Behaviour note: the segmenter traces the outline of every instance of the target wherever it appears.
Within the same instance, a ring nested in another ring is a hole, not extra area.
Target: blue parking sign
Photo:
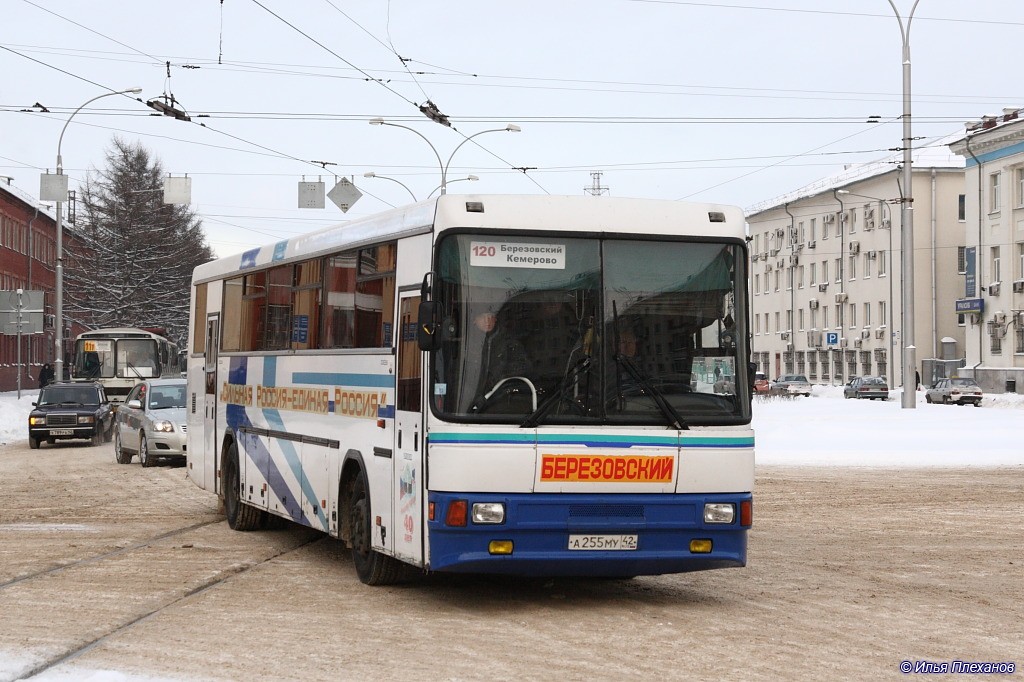
[[[838,332],[826,332],[824,336],[825,336],[825,345],[838,345],[839,339]]]

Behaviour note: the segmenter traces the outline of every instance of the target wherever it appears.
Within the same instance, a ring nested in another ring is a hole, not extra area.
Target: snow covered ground
[[[918,393],[916,409],[902,409],[900,391],[894,391],[888,401],[843,400],[841,387],[815,386],[811,397],[755,399],[754,408],[757,464],[767,465],[876,466],[922,467],[929,466],[988,466],[1024,464],[1024,394],[987,394],[981,408],[926,404],[923,391]],[[21,401],[12,393],[0,393],[0,444],[27,440],[26,423],[36,392],[23,391]]]

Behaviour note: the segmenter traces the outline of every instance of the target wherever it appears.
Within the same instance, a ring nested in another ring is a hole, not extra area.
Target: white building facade
[[[782,197],[758,205],[747,212],[750,239],[753,360],[771,379],[785,373],[804,374],[814,384],[844,384],[853,376],[882,376],[893,389],[908,380],[913,391],[918,370],[924,385],[963,363],[965,330],[950,312],[963,286],[963,275],[958,273],[958,259],[964,252],[963,194],[964,186],[963,159],[948,150],[949,139],[915,151],[913,173],[915,272],[915,333],[918,367],[905,372],[902,363],[903,280],[901,274],[901,172],[896,158],[855,166]]]
[[[965,183],[966,242],[964,286],[958,293],[955,311],[966,320],[966,368],[960,373],[973,376],[986,392],[1024,391],[1024,109],[1006,109],[1001,116],[985,117],[979,122],[968,124],[966,134],[952,144],[951,149],[966,160]]]

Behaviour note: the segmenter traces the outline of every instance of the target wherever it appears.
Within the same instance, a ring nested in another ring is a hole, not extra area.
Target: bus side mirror
[[[440,345],[440,336],[439,332],[440,326],[437,320],[437,309],[434,301],[422,301],[419,305],[418,311],[417,332],[417,340],[420,349],[426,351],[435,351]]]

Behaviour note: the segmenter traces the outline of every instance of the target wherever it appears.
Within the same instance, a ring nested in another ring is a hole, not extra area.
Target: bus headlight
[[[706,503],[704,506],[704,522],[711,524],[731,524],[735,519],[735,506],[731,503]]]
[[[505,518],[505,511],[503,503],[491,502],[493,503],[474,503],[472,506],[472,522],[478,524],[500,524],[504,522]]]
[[[160,432],[173,432],[174,430],[173,423],[169,421],[157,421],[159,422],[154,422],[153,427],[154,430]]]

